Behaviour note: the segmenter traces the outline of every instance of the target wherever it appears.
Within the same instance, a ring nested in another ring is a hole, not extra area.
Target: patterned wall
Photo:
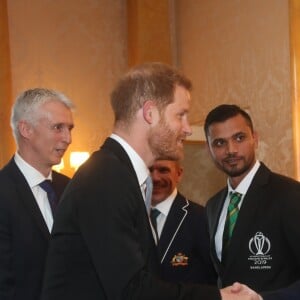
[[[290,70],[288,0],[209,0],[205,1],[183,0],[172,0],[175,15],[173,24],[176,56],[178,65],[194,82],[192,122],[203,122],[206,114],[211,108],[220,103],[233,102],[249,109],[256,125],[260,138],[258,157],[266,162],[272,169],[290,176],[294,175],[290,89]],[[13,98],[22,90],[30,87],[45,86],[61,90],[75,101],[79,113],[75,115],[76,126],[70,150],[95,150],[110,131],[112,124],[112,115],[109,103],[109,92],[120,74],[127,68],[127,59],[126,0],[69,0],[59,1],[37,0],[8,1],[9,36],[11,53]],[[203,144],[188,144],[186,148],[185,173],[182,189],[189,197],[202,203],[224,184],[224,177],[216,170]]]
[[[193,108],[191,115],[191,122],[203,122],[208,111],[218,104],[225,103],[235,103],[249,110],[260,138],[258,157],[274,170],[293,177],[294,173],[292,131],[292,114],[290,90],[289,20],[288,7],[288,1],[278,0],[230,0],[226,1],[220,0],[201,1],[185,0],[176,0],[175,11],[177,40],[178,64],[194,81]],[[216,169],[213,173],[210,159],[204,147],[195,145],[191,149],[187,149],[187,156],[192,155],[196,159],[190,161],[188,156],[185,168],[193,170],[183,184],[183,190],[192,198],[203,203],[218,189],[220,184],[215,183],[220,180]]]

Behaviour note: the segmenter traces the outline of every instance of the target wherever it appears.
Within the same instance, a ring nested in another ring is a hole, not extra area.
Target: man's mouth
[[[66,150],[64,149],[56,149],[56,152],[59,154],[57,155],[63,156]]]
[[[224,162],[228,164],[233,165],[237,164],[240,160],[240,158],[236,157],[232,157],[224,159]]]

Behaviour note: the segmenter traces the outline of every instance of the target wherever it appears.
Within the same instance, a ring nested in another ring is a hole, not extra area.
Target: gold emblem
[[[182,253],[180,251],[178,254],[174,255],[174,256],[171,261],[172,266],[176,267],[179,266],[187,266],[188,264],[188,260],[189,258]]]

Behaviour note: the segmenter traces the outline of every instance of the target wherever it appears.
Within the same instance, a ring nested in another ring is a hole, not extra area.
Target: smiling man
[[[213,109],[206,117],[204,128],[211,156],[217,167],[228,175],[227,186],[208,201],[207,208],[211,241],[211,248],[214,264],[219,276],[219,287],[230,285],[236,281],[243,282],[253,289],[259,291],[268,291],[288,286],[300,278],[300,229],[299,225],[300,213],[300,183],[290,178],[274,173],[261,162],[256,159],[255,153],[258,143],[258,137],[253,127],[252,121],[247,112],[235,105],[223,104]]]
[[[71,131],[73,127],[72,110],[73,104],[67,97],[58,92],[46,89],[36,89],[28,90],[19,95],[12,109],[11,124],[17,146],[17,150],[14,156],[0,172],[0,300],[38,300],[40,296],[46,256],[53,220],[53,215],[61,195],[70,178],[50,170],[52,166],[60,163],[62,157],[71,142]],[[52,185],[51,194],[43,189]]]
[[[162,278],[168,281],[177,282],[216,284],[216,274],[210,258],[209,247],[209,238],[205,214],[204,207],[187,199],[177,190],[177,186],[181,180],[183,175],[183,168],[178,160],[163,160],[159,159],[150,167],[150,171],[153,182],[151,219],[157,243],[157,247],[162,273]]]

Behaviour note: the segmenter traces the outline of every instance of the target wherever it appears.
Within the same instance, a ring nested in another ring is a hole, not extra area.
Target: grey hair
[[[10,123],[13,133],[16,142],[18,142],[20,135],[18,125],[21,120],[24,120],[33,125],[37,122],[38,118],[36,112],[39,106],[49,101],[57,101],[63,104],[72,111],[75,107],[72,101],[60,92],[49,89],[41,88],[33,88],[35,89],[30,89],[23,92],[17,97],[14,104],[12,108],[11,115]]]

